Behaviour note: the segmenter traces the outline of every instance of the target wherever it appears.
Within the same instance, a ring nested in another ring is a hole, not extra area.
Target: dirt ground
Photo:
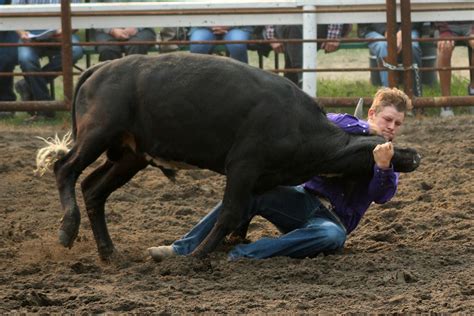
[[[33,176],[35,151],[43,145],[35,136],[51,136],[59,130],[48,127],[0,127],[0,312],[119,313],[123,312],[169,314],[196,313],[339,313],[362,312],[392,313],[407,312],[441,312],[474,313],[474,246],[473,242],[474,188],[474,116],[458,116],[452,119],[427,118],[422,120],[410,118],[397,144],[416,148],[423,156],[422,165],[416,172],[402,175],[397,196],[387,204],[372,206],[354,233],[349,237],[343,254],[304,259],[277,258],[228,262],[224,250],[213,253],[208,260],[199,261],[188,257],[175,258],[159,263],[147,258],[146,247],[170,243],[188,230],[221,198],[224,177],[207,171],[181,171],[175,184],[169,182],[157,169],[147,168],[124,187],[113,194],[107,205],[107,218],[110,234],[122,258],[109,264],[100,262],[79,191],[82,220],[79,236],[72,249],[62,248],[57,241],[57,232],[62,214],[52,173],[40,178]],[[263,219],[255,219],[250,228],[249,239],[277,235],[276,231]]]

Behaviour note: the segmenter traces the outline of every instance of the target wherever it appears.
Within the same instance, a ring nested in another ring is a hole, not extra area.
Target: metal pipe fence
[[[178,40],[166,41],[109,42],[89,42],[71,43],[72,17],[90,17],[97,18],[105,16],[126,17],[131,15],[136,16],[206,16],[210,14],[216,15],[255,14],[304,14],[354,12],[386,12],[387,38],[379,39],[345,38],[337,39],[341,43],[368,43],[378,41],[387,41],[389,54],[387,58],[388,65],[397,65],[396,39],[395,34],[397,19],[397,6],[395,0],[386,0],[385,6],[375,5],[363,5],[355,7],[349,7],[330,6],[311,10],[300,8],[275,8],[253,9],[249,8],[169,10],[163,11],[159,10],[107,11],[77,12],[71,11],[71,6],[68,0],[61,0],[61,12],[46,12],[24,13],[0,12],[0,17],[61,17],[62,42],[6,43],[0,43],[0,47],[9,46],[44,46],[61,47],[63,71],[34,73],[30,72],[18,73],[12,73],[0,72],[0,76],[63,76],[64,101],[58,101],[0,102],[0,111],[69,110],[71,105],[73,94],[73,76],[81,73],[73,72],[72,55],[72,45],[90,46],[109,45],[169,45],[212,44],[240,43],[253,44],[287,43],[300,43],[304,45],[311,43],[323,43],[335,40],[329,39],[288,39],[233,41],[218,40],[210,41],[182,41]],[[411,62],[411,41],[428,42],[435,42],[443,40],[465,41],[474,39],[474,37],[425,38],[411,39],[411,12],[435,12],[434,8],[424,8],[420,5],[413,7],[410,0],[401,0],[400,12],[403,37],[403,65],[401,69],[403,73],[405,90],[412,99],[415,107],[465,106],[474,104],[474,97],[414,97],[413,88],[413,78]],[[377,67],[351,68],[326,68],[274,69],[269,70],[277,73],[292,72],[314,73],[321,72],[367,71],[374,71],[388,70],[390,86],[396,86],[395,75],[396,70],[379,66]],[[346,107],[354,106],[360,98],[329,98],[315,97],[324,106],[333,106]],[[452,5],[440,4],[441,9],[448,11],[474,10],[474,5],[466,3]],[[474,65],[462,67],[419,67],[418,71],[468,70],[474,71]],[[372,99],[364,97],[364,103],[370,104]]]

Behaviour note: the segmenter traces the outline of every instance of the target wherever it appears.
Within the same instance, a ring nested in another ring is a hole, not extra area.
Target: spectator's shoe
[[[22,80],[17,81],[14,86],[15,90],[19,95],[22,101],[29,101],[33,100],[33,96],[26,81],[24,79],[20,79]]]
[[[171,246],[166,246],[152,247],[148,248],[148,252],[151,257],[156,261],[161,261],[167,258],[177,256],[177,254],[174,250],[172,246],[170,245]]]
[[[453,117],[454,115],[454,114],[453,110],[449,107],[443,107],[441,108],[440,117],[444,118]]]

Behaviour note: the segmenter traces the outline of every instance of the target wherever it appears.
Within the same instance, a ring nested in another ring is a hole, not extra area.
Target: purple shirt
[[[303,184],[304,188],[317,193],[328,198],[333,206],[334,210],[346,228],[348,234],[354,230],[369,207],[373,203],[382,204],[388,201],[394,196],[397,189],[398,179],[398,173],[393,172],[393,167],[386,170],[381,169],[374,163],[374,173],[372,179],[363,179],[352,182],[335,177],[329,178],[316,176]],[[369,134],[369,124],[351,115],[345,114],[335,114],[329,113],[326,117],[349,134],[361,134],[365,135]]]

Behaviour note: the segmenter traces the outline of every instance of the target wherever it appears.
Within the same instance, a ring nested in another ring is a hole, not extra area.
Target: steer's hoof
[[[58,237],[59,239],[59,243],[63,246],[67,248],[71,248],[77,236],[78,232],[78,230],[72,233],[66,231],[61,229],[60,228]]]
[[[58,236],[60,244],[64,246],[64,247],[71,248],[75,240],[78,235],[80,222],[80,218],[75,218],[72,216],[64,216],[62,220],[62,224]]]

